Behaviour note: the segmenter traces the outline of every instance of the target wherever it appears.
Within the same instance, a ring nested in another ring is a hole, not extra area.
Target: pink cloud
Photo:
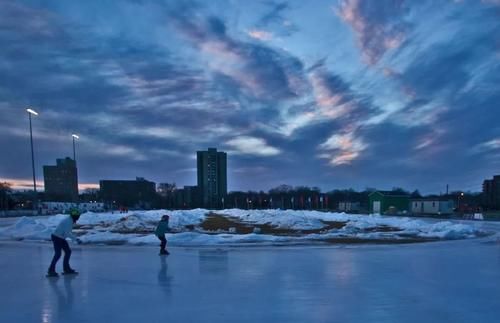
[[[365,60],[370,65],[375,65],[387,51],[398,48],[406,38],[405,30],[407,25],[400,20],[396,20],[401,17],[405,10],[404,5],[404,0],[386,0],[378,2],[354,0],[343,0],[338,8],[333,8],[337,15],[352,28],[356,35],[358,44]]]
[[[8,183],[11,185],[12,189],[19,190],[32,190],[33,188],[33,181],[30,179],[8,178],[0,178],[0,182],[3,183]],[[99,184],[91,183],[79,183],[78,186],[79,190],[92,189],[97,189],[99,188]],[[44,181],[40,181],[36,180],[37,190],[42,190],[43,192],[44,186]]]
[[[361,138],[356,136],[354,131],[346,131],[341,134],[335,134],[330,137],[323,143],[319,147],[323,152],[319,157],[328,159],[331,165],[336,166],[347,164],[350,164],[360,156],[360,154],[368,147]]]
[[[347,97],[348,93],[345,92],[345,89],[335,89],[332,85],[328,83],[326,76],[326,71],[322,69],[312,72],[310,79],[314,94],[316,104],[322,117],[326,117],[330,119],[336,119],[346,115],[351,111],[352,105],[349,98]]]
[[[252,38],[257,39],[261,41],[268,41],[273,39],[273,34],[270,32],[262,30],[257,29],[253,29],[247,32],[247,34]]]

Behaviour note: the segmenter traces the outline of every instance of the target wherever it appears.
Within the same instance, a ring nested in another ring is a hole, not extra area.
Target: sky
[[[228,153],[228,190],[267,190],[281,184],[316,186],[325,191],[337,188],[368,188],[389,189],[397,187],[431,193],[444,192],[448,183],[451,190],[481,191],[482,181],[500,172],[500,0],[419,0],[239,1],[233,0],[199,1],[128,0],[124,1],[20,1],[0,0],[0,179],[21,187],[29,186],[32,176],[27,106],[40,113],[32,119],[37,181],[43,186],[42,165],[55,164],[55,159],[72,155],[72,133],[77,133],[76,152],[81,188],[94,186],[102,179],[133,179],[137,176],[157,182],[174,182],[179,186],[196,184],[196,151],[214,147]]]

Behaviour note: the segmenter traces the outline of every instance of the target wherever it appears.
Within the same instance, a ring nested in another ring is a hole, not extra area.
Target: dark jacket
[[[160,221],[157,226],[155,231],[155,235],[158,236],[164,236],[165,234],[169,229],[169,221],[167,220],[160,220]]]

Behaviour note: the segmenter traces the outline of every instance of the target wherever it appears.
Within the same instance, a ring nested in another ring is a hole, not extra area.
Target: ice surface
[[[152,233],[162,215],[170,213],[170,226],[172,230],[167,236],[169,244],[181,246],[248,244],[303,243],[309,241],[322,241],[339,238],[372,239],[402,239],[406,237],[436,239],[461,239],[481,236],[487,233],[478,222],[468,221],[446,221],[424,220],[405,217],[394,217],[375,215],[365,215],[312,211],[274,210],[246,210],[234,209],[215,211],[219,214],[235,219],[241,223],[262,225],[267,224],[275,228],[299,230],[320,230],[326,227],[328,221],[346,223],[343,228],[325,230],[311,234],[281,235],[261,234],[258,229],[249,234],[238,234],[232,230],[225,232],[206,232],[200,229],[192,231],[193,227],[199,226],[211,212],[203,209],[169,211],[162,210],[146,211],[135,211],[128,213],[86,213],[81,216],[76,231],[84,243],[137,244],[157,244],[157,239]],[[15,240],[50,240],[50,234],[65,215],[60,214],[45,218],[22,218],[12,225],[0,229],[0,238]],[[382,227],[389,228],[391,230],[376,230]]]
[[[298,323],[311,322],[416,322],[497,322],[500,314],[500,239],[486,238],[403,245],[383,245],[308,247],[249,247],[245,248],[223,247],[201,248],[170,247],[171,256],[159,258],[157,246],[102,246],[88,245],[74,246],[71,265],[81,272],[78,276],[47,279],[44,275],[52,255],[52,244],[41,242],[0,242],[0,258],[2,297],[0,304],[1,322],[45,323],[66,322],[80,323],[111,322],[129,323],[146,322],[276,322]],[[191,232],[180,234],[187,237]]]

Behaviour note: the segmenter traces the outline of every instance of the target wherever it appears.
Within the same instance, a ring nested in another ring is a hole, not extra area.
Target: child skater
[[[155,234],[161,242],[159,255],[169,255],[169,252],[165,249],[166,247],[167,241],[165,235],[165,234],[169,229],[169,215],[163,215],[155,231]]]

